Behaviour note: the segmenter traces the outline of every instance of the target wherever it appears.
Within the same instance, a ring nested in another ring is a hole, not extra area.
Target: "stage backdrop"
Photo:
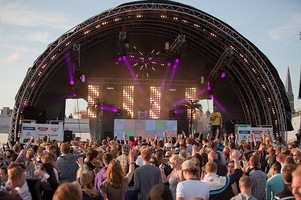
[[[167,136],[171,135],[172,137],[176,137],[177,135],[177,121],[175,120],[149,120],[129,119],[115,119],[114,122],[114,135],[117,136],[117,140],[123,140],[123,133],[126,133],[127,137],[127,139],[130,137],[141,136],[144,140],[149,134],[153,139],[157,133],[160,140],[163,138],[163,132],[165,131],[167,132]]]

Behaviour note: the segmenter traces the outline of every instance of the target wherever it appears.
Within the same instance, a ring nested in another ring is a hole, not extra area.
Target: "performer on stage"
[[[212,124],[211,131],[214,138],[217,137],[219,138],[220,136],[222,125],[222,117],[221,113],[217,111],[217,107],[215,105],[213,108],[213,113],[210,114],[210,120]],[[219,133],[217,134],[220,134],[216,136],[216,130],[219,129]]]

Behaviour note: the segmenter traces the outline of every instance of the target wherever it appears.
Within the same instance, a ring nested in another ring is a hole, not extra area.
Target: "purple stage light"
[[[180,61],[179,57],[178,59],[177,57],[175,60],[176,63],[179,63]]]
[[[119,62],[123,60],[122,59],[121,57],[118,57],[118,60]]]
[[[70,82],[70,85],[74,85],[74,81],[72,79]]]
[[[167,65],[169,68],[171,66],[171,62],[168,62]]]
[[[212,94],[209,96],[211,100],[212,98],[213,100],[214,96]]]
[[[221,73],[221,77],[222,79],[226,78],[226,71],[222,71]]]
[[[211,88],[211,83],[209,81],[207,84],[206,90],[207,88],[207,91],[209,91],[213,88]]]
[[[118,109],[117,108],[113,108],[110,110],[114,113],[117,113],[118,111]]]
[[[115,64],[118,65],[119,65],[119,61],[116,61]]]
[[[124,56],[121,58],[125,61],[127,59],[126,56]]]
[[[78,95],[75,93],[71,96],[76,97]]]

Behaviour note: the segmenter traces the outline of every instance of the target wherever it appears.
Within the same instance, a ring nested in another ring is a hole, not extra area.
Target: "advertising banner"
[[[23,123],[23,124],[20,137],[20,143],[25,143],[33,136],[35,142],[37,138],[41,138],[40,139],[45,135],[50,135],[50,139],[52,140],[54,139],[58,141],[63,141],[64,132],[63,129],[63,125],[61,124],[43,124],[27,123]]]

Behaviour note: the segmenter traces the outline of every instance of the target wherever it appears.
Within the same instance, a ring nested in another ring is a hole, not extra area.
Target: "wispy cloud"
[[[20,63],[24,61],[24,59],[19,52],[16,52],[12,54],[3,59],[2,58],[2,63],[5,64],[11,64]]]
[[[37,33],[32,33],[28,35],[27,39],[30,41],[39,42],[45,43],[49,43],[51,41],[52,37],[50,33],[48,32],[35,32]]]
[[[273,29],[269,31],[269,36],[274,40],[276,40],[288,42],[295,41],[299,39],[299,36],[301,24],[301,14],[296,14],[290,14],[287,19],[285,23],[283,25],[276,27]]]
[[[23,26],[29,26],[31,27],[36,26],[40,26],[40,25],[54,28],[59,29],[64,29],[64,30],[68,29],[74,25],[74,22],[72,21],[70,16],[64,16],[64,15],[60,13],[56,13],[46,12],[42,10],[35,10],[27,6],[22,5],[17,1],[10,1],[0,0],[1,8],[0,6],[1,19],[1,23],[6,24],[16,25]]]

